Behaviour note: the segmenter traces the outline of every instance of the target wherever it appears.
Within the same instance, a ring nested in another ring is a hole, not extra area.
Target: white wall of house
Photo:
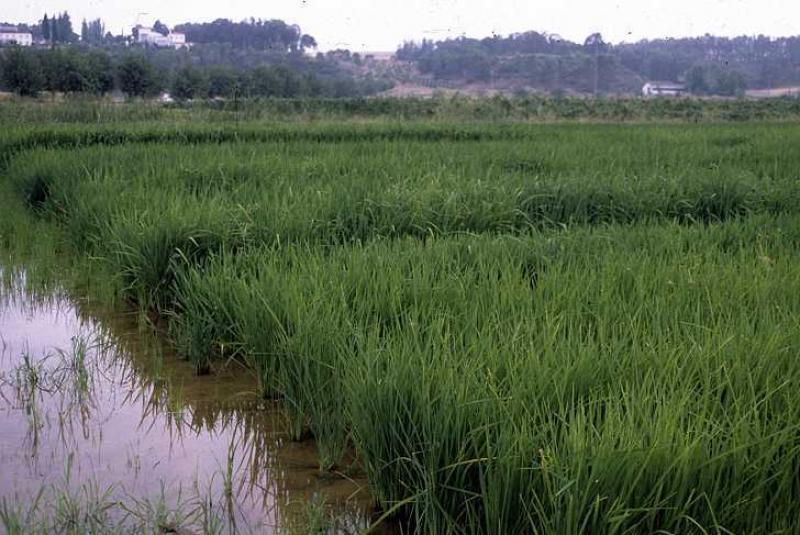
[[[137,42],[144,44],[152,44],[158,46],[167,46],[169,42],[167,38],[161,34],[156,32],[149,28],[139,28],[138,33]]]
[[[658,84],[649,82],[643,85],[642,92],[644,96],[679,96],[685,93],[686,89],[682,85],[674,84]]]
[[[166,36],[163,35],[155,31],[150,28],[140,27],[138,31],[137,43],[153,45],[159,47],[163,47],[182,48],[190,46],[186,41],[186,36],[182,33],[170,33]]]
[[[0,44],[16,44],[22,46],[31,46],[33,42],[32,34],[24,32],[0,32]]]

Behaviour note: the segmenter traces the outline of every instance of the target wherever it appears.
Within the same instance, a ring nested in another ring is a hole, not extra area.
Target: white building
[[[155,31],[151,28],[141,26],[136,28],[137,32],[136,43],[166,48],[173,48],[178,49],[191,47],[190,43],[187,43],[185,34],[177,32],[170,32],[165,36],[160,33]]]
[[[135,30],[136,42],[140,44],[151,44],[158,45],[159,42],[162,41],[166,42],[166,38],[161,34],[155,31],[150,28],[138,26]]]
[[[19,31],[17,27],[0,26],[0,45],[16,44],[22,46],[31,46],[33,43],[32,33]]]
[[[686,85],[673,82],[663,82],[653,81],[645,83],[642,89],[643,95],[648,97],[655,96],[679,96],[685,94],[687,91]]]
[[[186,40],[185,34],[178,32],[171,32],[167,37],[172,45],[176,48],[181,48],[188,47],[189,45]]]

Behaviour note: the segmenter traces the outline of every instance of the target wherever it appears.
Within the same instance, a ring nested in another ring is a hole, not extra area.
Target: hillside
[[[680,39],[666,39],[616,44],[607,43],[600,34],[592,34],[581,44],[565,40],[553,34],[529,32],[481,39],[463,37],[438,41],[406,42],[396,52],[395,59],[416,75],[399,81],[408,85],[464,91],[490,92],[560,92],[578,94],[638,94],[644,82],[651,80],[682,82],[693,94],[733,96],[744,94],[746,90],[772,89],[800,84],[800,38],[739,37],[725,38],[710,36]]]

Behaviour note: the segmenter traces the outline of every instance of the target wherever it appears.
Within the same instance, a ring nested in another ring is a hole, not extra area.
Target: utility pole
[[[595,98],[597,97],[599,84],[599,54],[598,48],[596,45],[594,56],[594,89],[593,93]]]

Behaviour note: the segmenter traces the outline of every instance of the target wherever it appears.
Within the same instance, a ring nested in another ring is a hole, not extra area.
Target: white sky
[[[557,34],[572,40],[581,41],[592,32],[600,31],[606,39],[614,42],[639,40],[643,38],[695,36],[707,33],[726,36],[763,34],[774,36],[800,35],[800,0],[491,0],[340,0],[93,0],[0,0],[0,20],[11,22],[35,22],[46,12],[69,11],[77,30],[82,19],[102,18],[110,31],[118,35],[124,28],[126,35],[135,23],[152,24],[157,17],[170,26],[178,23],[210,21],[216,18],[276,18],[300,25],[304,32],[316,37],[322,50],[342,47],[357,51],[392,51],[405,40],[465,35],[475,37],[532,30]]]

